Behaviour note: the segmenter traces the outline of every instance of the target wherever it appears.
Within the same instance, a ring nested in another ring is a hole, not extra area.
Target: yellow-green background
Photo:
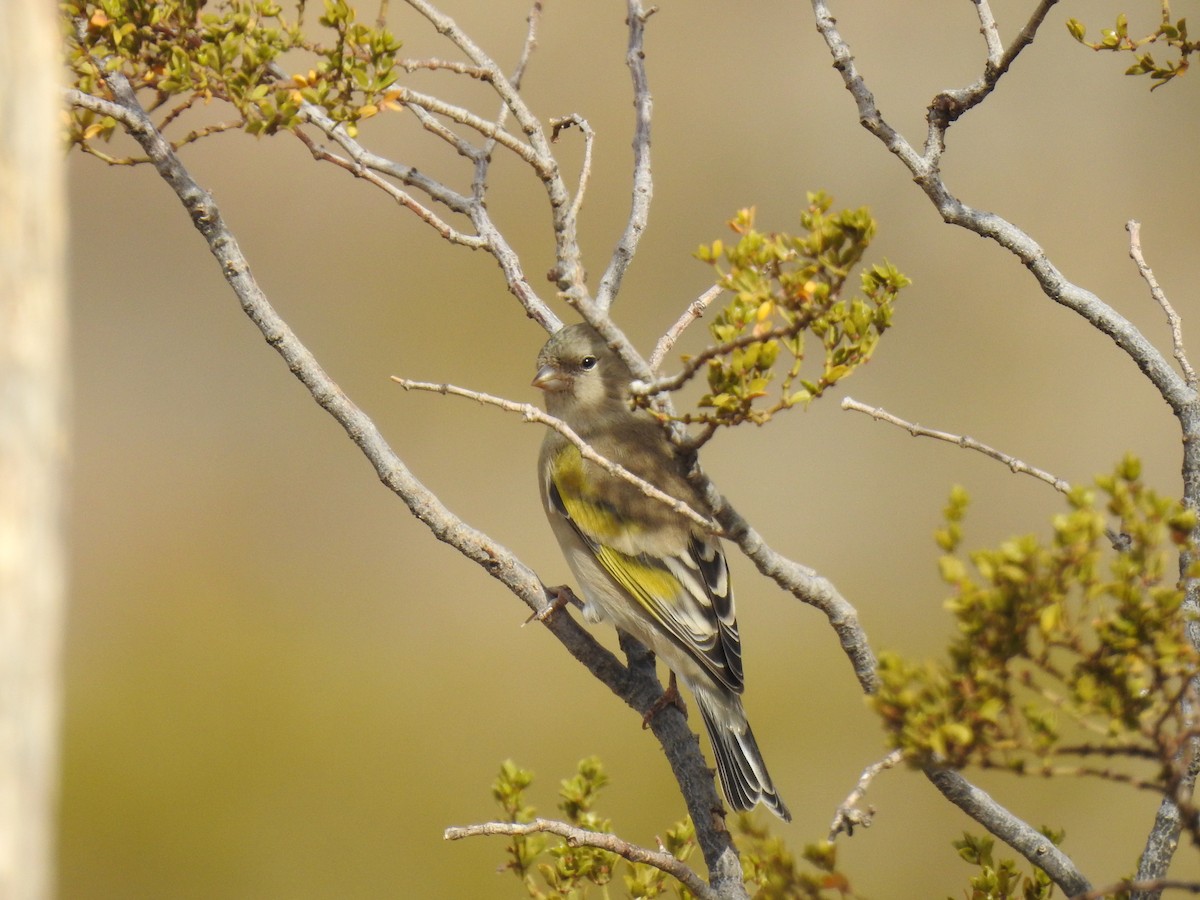
[[[507,756],[537,771],[533,800],[552,815],[557,782],[584,755],[600,754],[613,777],[605,804],[622,836],[644,844],[683,812],[663,757],[634,715],[580,669],[500,585],[433,538],[379,482],[346,436],[313,402],[245,317],[178,202],[150,168],[113,169],[81,156],[71,160],[75,444],[72,589],[67,652],[60,886],[63,898],[521,897],[496,838],[445,844],[442,828],[493,818],[489,784]],[[615,314],[644,349],[711,280],[690,254],[742,205],[757,204],[761,227],[793,229],[807,189],[826,188],[842,206],[870,205],[881,224],[874,250],[914,278],[875,360],[845,386],[851,395],[921,423],[969,434],[1080,483],[1131,450],[1145,458],[1148,478],[1169,494],[1179,491],[1177,431],[1164,403],[1113,343],[1043,296],[1022,266],[995,245],[944,225],[903,168],[862,127],[803,3],[662,0],[645,45],[654,101],[655,204]],[[197,179],[213,191],[271,301],[414,471],[457,513],[514,550],[551,585],[569,577],[536,500],[533,472],[540,432],[515,417],[458,400],[402,392],[388,375],[451,381],[518,399],[533,399],[532,360],[545,335],[523,316],[489,257],[446,244],[378,191],[311,157],[296,139],[220,135],[182,154]],[[1157,3],[1063,2],[992,98],[952,127],[943,170],[952,191],[1027,228],[1069,278],[1097,293],[1170,352],[1164,320],[1127,257],[1126,219],[1140,218],[1147,255],[1200,347],[1196,243],[1198,120],[1195,75],[1149,94],[1147,80],[1121,77],[1130,60],[1093,55],[1070,40],[1062,21],[1074,14],[1097,30],[1127,5],[1136,29],[1152,27]],[[857,607],[875,647],[930,655],[948,633],[932,535],[952,483],[972,492],[968,546],[1045,526],[1062,504],[1052,489],[983,458],[838,410],[836,395],[760,430],[721,435],[703,457],[722,488],[776,548],[828,575]],[[797,847],[824,836],[835,806],[881,749],[880,736],[826,621],[735,560],[752,722],[795,821],[779,831]],[[632,112],[621,2],[550,0],[525,94],[541,120],[577,111],[596,129],[596,160],[581,235],[594,286],[627,214]],[[843,30],[889,121],[919,144],[931,94],[978,78],[985,53],[972,2],[836,3]],[[870,790],[877,823],[841,844],[841,860],[859,890],[875,899],[959,895],[969,871],[948,843],[971,823],[914,773],[891,772]],[[1066,827],[1066,849],[1098,884],[1131,872],[1155,806],[1153,796],[1091,782],[1050,783],[993,775],[977,779],[1031,823]],[[552,262],[544,192],[502,151],[493,169],[490,209],[518,246],[535,287]],[[465,186],[463,162],[415,127],[406,112],[365,123],[364,143]],[[524,31],[524,0],[447,0],[446,9],[508,66]],[[412,56],[453,54],[404,4],[392,3],[391,23]],[[415,82],[494,113],[489,94],[438,72]],[[992,3],[1007,38],[1034,3]],[[568,132],[559,144],[570,179],[578,169],[580,138]],[[1184,845],[1177,873],[1197,876],[1195,849]]]

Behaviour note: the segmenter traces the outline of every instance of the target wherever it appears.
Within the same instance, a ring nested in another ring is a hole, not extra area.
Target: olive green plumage
[[[734,810],[749,810],[759,801],[785,820],[791,819],[771,780],[742,707],[743,676],[740,641],[727,565],[719,541],[679,512],[582,456],[578,448],[557,431],[548,429],[539,460],[539,480],[545,512],[583,595],[585,619],[613,624],[653,650],[694,694],[711,741],[725,795]],[[566,423],[598,453],[698,511],[707,512],[706,505],[685,478],[659,423],[643,411],[633,411],[629,402],[630,370],[590,325],[565,326],[548,341],[539,354],[534,385],[545,391],[547,411]]]

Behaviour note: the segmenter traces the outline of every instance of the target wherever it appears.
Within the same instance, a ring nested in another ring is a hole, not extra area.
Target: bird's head
[[[552,336],[539,353],[537,360],[537,373],[531,384],[546,393],[547,411],[575,426],[573,419],[597,416],[615,408],[627,408],[628,387],[632,377],[631,371],[594,328],[584,323],[563,327]]]

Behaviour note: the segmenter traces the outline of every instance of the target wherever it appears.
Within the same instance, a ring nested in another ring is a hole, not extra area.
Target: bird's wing
[[[743,687],[741,647],[729,574],[724,554],[717,539],[678,523],[673,523],[680,536],[677,549],[667,552],[635,552],[640,525],[609,499],[600,496],[596,479],[589,479],[578,449],[570,445],[559,451],[546,484],[550,508],[569,523],[603,569],[636,603],[638,608],[701,664],[720,683],[739,694]]]

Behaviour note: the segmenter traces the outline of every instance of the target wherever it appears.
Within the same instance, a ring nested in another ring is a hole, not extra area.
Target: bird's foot
[[[682,697],[679,693],[675,674],[671,671],[667,688],[663,693],[651,706],[644,715],[642,725],[643,729],[648,729],[655,716],[668,706],[672,705],[678,708],[685,718],[687,717],[687,709]]]
[[[526,625],[534,621],[543,622],[550,618],[553,614],[569,605],[573,605],[582,608],[582,604],[568,585],[561,585],[556,587],[546,587],[547,595],[553,595],[553,600],[540,610],[534,613],[521,624]]]

